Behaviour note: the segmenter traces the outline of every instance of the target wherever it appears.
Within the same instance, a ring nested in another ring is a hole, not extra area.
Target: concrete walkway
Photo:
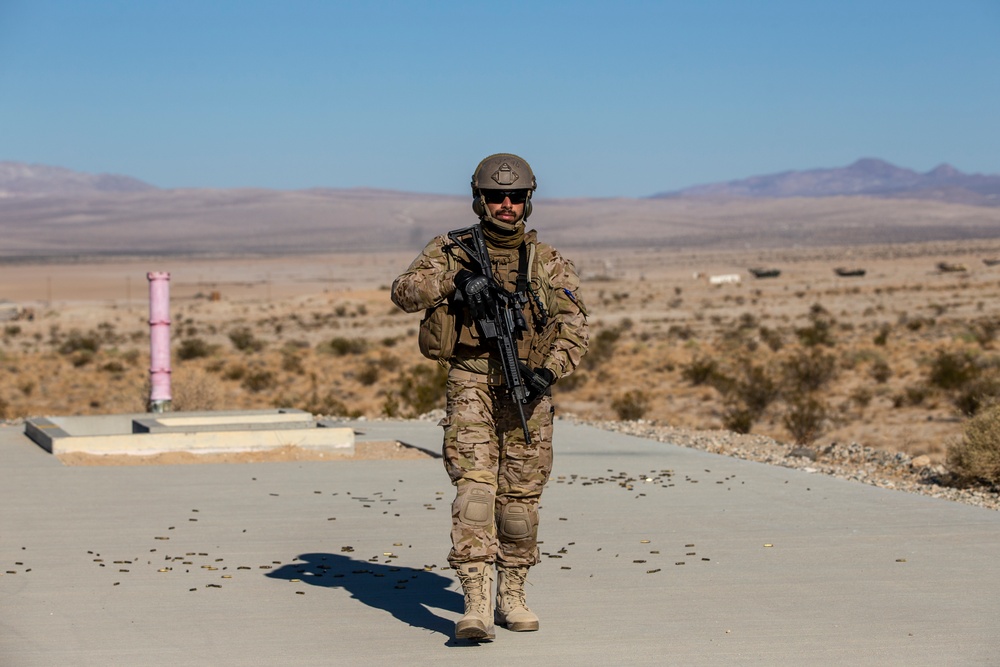
[[[5,667],[62,666],[431,665],[503,664],[568,665],[1000,665],[1000,513],[699,452],[559,421],[556,432],[556,472],[542,503],[543,563],[532,571],[528,601],[541,618],[541,632],[516,634],[499,629],[496,641],[479,646],[450,639],[463,600],[446,561],[452,491],[439,460],[329,462],[76,468],[63,466],[13,427],[0,427],[0,664]],[[441,432],[432,424],[409,422],[355,423],[359,439],[397,439],[436,450]]]

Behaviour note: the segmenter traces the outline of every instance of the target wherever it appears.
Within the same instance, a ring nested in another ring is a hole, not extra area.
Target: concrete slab
[[[268,450],[291,445],[307,449],[349,454],[354,452],[354,433],[349,427],[329,428],[316,422],[310,413],[298,410],[183,412],[154,415],[147,413],[87,416],[55,416],[32,418],[25,422],[25,434],[45,450],[56,455],[74,452],[110,455],[122,454],[147,455],[169,452],[188,452],[198,454]]]
[[[273,411],[250,411],[234,413],[224,412],[173,413],[157,415],[145,415],[141,418],[132,419],[132,433],[164,433],[294,429],[317,428],[317,422],[310,413],[299,410],[278,409]]]
[[[556,425],[555,474],[544,495],[540,533],[543,561],[529,577],[528,601],[542,619],[537,634],[498,631],[497,641],[479,646],[451,640],[452,625],[461,613],[462,596],[446,562],[452,490],[439,460],[304,462],[187,466],[66,468],[12,427],[0,427],[0,664],[18,667],[205,665],[466,665],[470,663],[561,665],[997,665],[1000,652],[1000,512],[690,450],[559,421]],[[441,435],[432,423],[382,422],[368,428],[374,437],[404,442]]]

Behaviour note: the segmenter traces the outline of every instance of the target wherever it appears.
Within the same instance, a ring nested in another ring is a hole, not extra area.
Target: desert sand
[[[559,413],[587,419],[644,419],[686,428],[723,429],[747,394],[724,393],[717,379],[766,378],[778,387],[774,398],[751,420],[750,431],[791,442],[788,418],[796,394],[813,396],[823,409],[806,441],[814,445],[851,442],[943,460],[948,441],[961,435],[960,387],[941,387],[932,374],[943,353],[989,370],[999,324],[1000,268],[982,262],[1000,256],[1000,240],[970,241],[733,251],[645,249],[567,251],[583,277],[582,295],[591,313],[592,350],[579,372],[555,385]],[[388,287],[416,253],[394,252],[204,259],[174,257],[0,264],[0,298],[15,302],[33,316],[2,322],[0,416],[11,419],[29,416],[143,411],[148,394],[148,338],[147,271],[170,272],[174,409],[242,409],[289,406],[325,415],[412,417],[443,407],[440,368],[417,353],[415,336],[420,316],[402,313],[390,303]],[[801,360],[828,369],[814,389],[793,389],[788,370]],[[777,278],[753,278],[748,267],[779,268]],[[716,381],[701,381],[697,369],[714,361]],[[738,274],[738,284],[711,285],[709,276]],[[864,277],[840,277],[837,268],[864,268]],[[963,265],[964,271],[941,271],[940,264]]]

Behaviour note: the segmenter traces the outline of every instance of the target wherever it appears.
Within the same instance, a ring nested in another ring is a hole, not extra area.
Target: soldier
[[[537,539],[539,498],[552,470],[553,407],[550,386],[576,369],[588,345],[587,313],[578,293],[579,279],[572,263],[525,228],[537,182],[528,163],[514,154],[496,154],[483,159],[472,176],[472,206],[484,236],[495,283],[488,290],[502,289],[517,296],[524,317],[517,342],[517,355],[533,383],[521,406],[524,422],[505,382],[495,342],[485,337],[477,322],[472,305],[483,292],[487,280],[475,262],[445,234],[434,238],[392,286],[392,301],[406,312],[426,311],[419,333],[421,353],[448,366],[446,415],[440,424],[444,429],[443,462],[457,492],[452,507],[452,547],[447,560],[457,572],[465,594],[465,615],[456,623],[456,638],[494,639],[494,621],[513,631],[537,631],[540,620],[526,605],[524,588],[528,569],[539,562]],[[493,565],[497,567],[497,599],[492,611]]]

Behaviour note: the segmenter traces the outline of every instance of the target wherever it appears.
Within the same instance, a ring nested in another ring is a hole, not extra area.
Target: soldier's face
[[[514,224],[523,218],[525,203],[523,196],[514,196],[520,203],[514,203],[511,199],[511,193],[495,191],[487,195],[486,204],[491,216],[496,219],[509,224]],[[502,200],[499,200],[502,195]]]

